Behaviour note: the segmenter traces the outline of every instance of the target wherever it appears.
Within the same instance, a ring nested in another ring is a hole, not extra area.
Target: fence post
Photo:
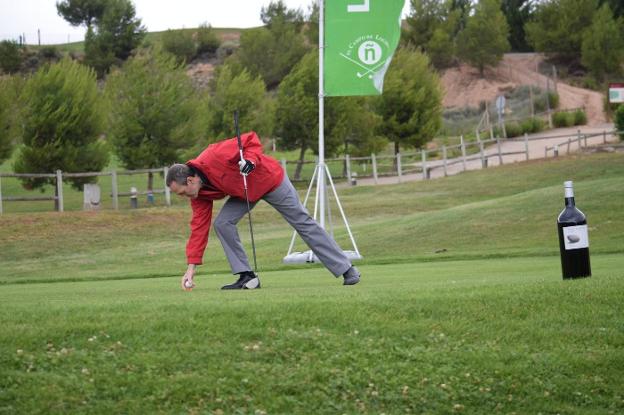
[[[167,186],[166,179],[168,172],[169,169],[166,165],[163,169],[164,181],[165,198],[166,204],[167,206],[171,206],[171,193],[169,187]]]
[[[2,196],[1,183],[1,176],[0,179],[0,214],[4,213],[3,212]]]
[[[373,152],[372,156],[371,154],[373,173],[374,183],[377,184],[378,184],[378,174],[377,165],[376,156]]]
[[[428,176],[427,172],[426,157],[426,153],[424,149],[421,149],[421,165],[423,177],[423,180],[427,180]]]
[[[484,152],[484,147],[483,142],[479,140],[480,156],[481,158],[482,168],[487,168],[487,164]]]
[[[443,160],[444,176],[446,177],[448,176],[447,169],[447,150],[446,146],[444,146],[442,147],[443,151]]]
[[[493,127],[490,125],[489,129],[490,135],[490,139],[494,139]]]
[[[351,184],[351,173],[350,158],[349,154],[346,154],[345,157],[346,168],[347,180],[348,183]]]
[[[553,149],[554,157],[558,157],[559,152],[558,148],[558,144],[556,144]]]
[[[524,135],[525,151],[526,157],[526,161],[530,160],[529,159],[529,146],[528,135],[526,132]]]
[[[606,136],[606,132],[607,131],[603,130],[603,144],[606,144],[607,143]]]
[[[578,128],[577,133],[578,149],[581,150],[582,148],[582,139],[580,129],[579,130]]]
[[[56,170],[56,179],[57,193],[58,211],[60,212],[64,212],[63,193],[62,170]]]
[[[502,151],[501,146],[500,139],[498,138],[496,139],[497,143],[497,146],[499,162],[499,165],[503,165]]]
[[[118,187],[117,174],[116,170],[111,171],[112,185],[112,191],[113,207],[114,211],[119,209],[118,196]]]
[[[397,159],[397,167],[398,177],[398,181],[401,182],[402,176],[401,158],[401,154],[399,153],[398,152],[396,157]]]
[[[567,153],[565,154],[568,154],[569,156],[571,143],[571,138],[569,138],[567,144]]]
[[[463,171],[465,171],[467,170],[466,161],[466,149],[463,135],[461,135],[460,138],[460,144],[462,156]]]

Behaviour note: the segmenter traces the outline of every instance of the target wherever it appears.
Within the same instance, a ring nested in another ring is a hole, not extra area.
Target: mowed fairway
[[[190,293],[179,290],[179,278],[185,267],[182,256],[189,211],[183,208],[129,212],[14,214],[0,216],[3,238],[0,245],[0,413],[183,413],[254,414],[419,413],[616,414],[624,412],[624,230],[621,213],[624,203],[624,155],[587,156],[509,166],[422,183],[341,190],[342,197],[366,261],[361,262],[362,283],[346,288],[318,266],[289,268],[279,264],[289,241],[289,230],[262,205],[256,211],[262,290],[224,293],[218,287],[232,280],[215,237],[212,241],[195,290]],[[575,180],[578,204],[589,216],[593,277],[574,281],[561,281],[555,220],[563,202],[562,181]]]

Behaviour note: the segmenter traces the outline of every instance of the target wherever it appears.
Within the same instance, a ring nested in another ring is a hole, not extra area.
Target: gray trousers
[[[336,242],[328,234],[309,214],[300,201],[297,193],[286,174],[282,183],[273,191],[261,197],[280,213],[286,220],[298,233],[314,253],[330,272],[337,277],[346,272],[352,265]],[[247,204],[245,200],[230,197],[223,206],[213,224],[216,233],[223,247],[226,256],[231,266],[232,273],[236,274],[251,270],[248,259],[240,239],[237,228],[237,223],[247,214]],[[257,202],[250,202],[250,209],[254,207]]]

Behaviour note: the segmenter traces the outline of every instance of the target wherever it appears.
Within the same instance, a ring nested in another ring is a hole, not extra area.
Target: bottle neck
[[[571,197],[565,197],[565,206],[568,207],[575,207],[575,200],[573,196]]]

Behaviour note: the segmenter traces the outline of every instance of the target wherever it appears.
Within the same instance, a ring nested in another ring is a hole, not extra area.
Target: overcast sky
[[[247,28],[261,25],[260,16],[261,7],[269,5],[270,0],[132,0],[136,8],[136,14],[149,31],[196,27],[205,21],[215,27],[226,27]],[[17,40],[21,34],[25,34],[27,44],[37,44],[37,31],[41,30],[41,44],[54,44],[79,41],[83,40],[86,29],[82,27],[72,27],[56,13],[56,0],[0,0],[0,40],[5,39]],[[300,8],[305,12],[314,0],[283,0],[289,8]],[[361,3],[361,0],[353,0],[354,4]],[[407,10],[409,2],[407,0],[404,14]]]

